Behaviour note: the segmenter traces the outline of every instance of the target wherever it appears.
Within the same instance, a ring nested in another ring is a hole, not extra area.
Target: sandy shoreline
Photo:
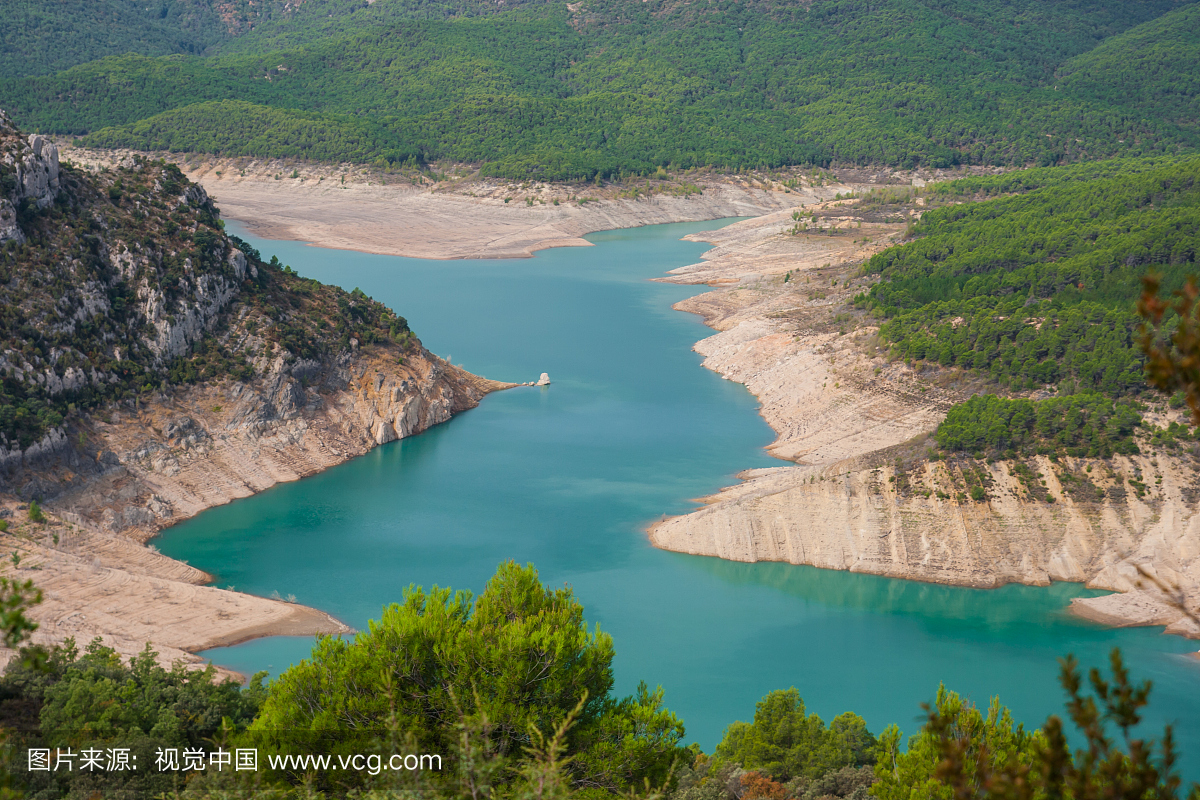
[[[203,185],[226,218],[237,220],[261,238],[301,241],[317,247],[438,260],[524,258],[543,248],[590,245],[581,237],[592,232],[664,223],[702,221],[728,217],[751,217],[834,196],[846,187],[823,178],[796,178],[789,187],[770,176],[691,175],[602,186],[503,181],[476,177],[435,181],[420,175],[378,175],[359,167],[247,159],[188,158],[178,154],[150,153],[178,164],[188,178]],[[61,141],[64,159],[94,168],[135,157],[131,151],[89,151]]]
[[[517,205],[454,194],[439,194],[388,186],[356,186],[342,189],[309,184],[282,187],[273,182],[212,180],[211,173],[188,175],[204,185],[227,218],[236,219],[261,238],[302,241],[315,247],[438,260],[527,258],[540,249],[591,245],[581,237],[592,232],[670,222],[697,221],[737,216],[756,216],[779,207],[781,201],[772,194],[758,189],[718,186],[706,188],[705,196],[688,198],[656,197],[646,200],[612,200],[580,206],[576,203]]]
[[[165,665],[181,663],[190,668],[200,668],[208,662],[194,653],[270,635],[305,635],[351,633],[351,627],[318,609],[207,586],[212,577],[122,535],[108,535],[92,526],[51,514],[49,522],[36,525],[27,521],[27,507],[9,501],[2,506],[8,514],[9,531],[0,536],[0,544],[6,552],[18,554],[19,563],[6,562],[0,572],[12,580],[32,580],[43,593],[45,599],[28,613],[40,625],[31,642],[52,647],[71,637],[80,649],[97,637],[127,659],[150,643]],[[246,677],[219,667],[219,675],[241,679]],[[14,654],[0,647],[0,662],[7,662]]]

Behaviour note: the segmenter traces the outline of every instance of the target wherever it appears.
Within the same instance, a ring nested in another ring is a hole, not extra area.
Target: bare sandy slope
[[[1075,602],[1075,612],[1109,625],[1166,625],[1171,632],[1200,637],[1200,630],[1141,581],[1136,564],[1195,595],[1200,587],[1200,484],[1191,463],[1160,453],[1105,463],[1036,461],[1045,484],[1033,497],[1005,462],[988,466],[992,485],[987,503],[969,502],[962,467],[924,461],[925,445],[912,441],[934,430],[949,406],[973,394],[974,378],[961,372],[932,369],[923,374],[883,358],[874,329],[848,302],[872,282],[857,275],[860,262],[900,236],[902,225],[858,219],[849,204],[829,203],[801,210],[821,212],[820,233],[794,232],[791,212],[786,210],[692,237],[715,245],[702,262],[676,270],[664,281],[721,287],[675,305],[678,309],[698,313],[719,333],[696,344],[705,366],[747,386],[762,401],[761,413],[779,436],[769,450],[792,465],[743,472],[743,482],[705,500],[703,509],[653,525],[650,540],[661,548],[743,561],[772,560],[979,587],[1067,580],[1124,593]],[[1089,475],[1107,493],[1103,502],[1093,502],[1070,491],[1063,474]],[[1155,476],[1155,487],[1142,498],[1126,485],[1127,479]]]
[[[342,186],[294,182],[291,186],[272,181],[214,179],[210,174],[189,176],[205,185],[226,216],[246,223],[255,234],[267,238],[301,240],[317,246],[423,258],[494,258],[527,257],[537,250],[556,246],[589,246],[581,237],[590,232],[651,224],[756,215],[779,206],[782,201],[774,192],[725,186],[708,187],[702,195],[685,198],[659,195],[648,199],[609,199],[583,205],[572,202],[526,204],[523,200],[506,203],[495,197],[474,197],[394,186]]]
[[[175,154],[152,154],[176,161],[191,180],[201,183],[219,206],[223,216],[240,221],[259,237],[309,242],[315,246],[432,259],[529,257],[535,250],[560,246],[589,246],[581,237],[591,232],[655,224],[759,215],[845,191],[843,184],[813,185],[809,180],[791,189],[769,179],[728,176],[636,182],[598,187],[587,184],[577,186],[474,178],[431,182],[420,176],[380,176],[356,167],[238,159],[185,159]],[[132,157],[133,153],[83,150],[63,143],[63,157],[76,163],[99,166]]]
[[[702,263],[674,270],[664,282],[703,283],[729,287],[682,301],[675,308],[700,314],[721,333],[699,342],[694,348],[705,357],[705,366],[747,386],[762,402],[761,412],[779,436],[769,450],[778,457],[807,464],[823,464],[902,442],[935,426],[959,394],[925,390],[902,365],[889,365],[872,346],[875,328],[861,325],[850,336],[840,333],[850,327],[832,321],[848,298],[865,287],[861,279],[847,285],[851,272],[846,265],[859,262],[892,241],[902,226],[868,223],[862,228],[847,226],[848,235],[792,235],[790,209],[687,238],[716,244]],[[790,270],[793,278],[785,284],[781,277]]]
[[[210,579],[205,573],[166,557],[124,536],[104,533],[90,526],[71,524],[52,514],[49,524],[31,524],[26,506],[10,502],[3,506],[9,513],[10,529],[0,540],[7,557],[0,574],[19,581],[30,580],[44,592],[44,601],[29,612],[39,625],[32,642],[51,646],[72,637],[81,648],[97,636],[128,659],[151,642],[163,662],[199,667],[207,661],[193,654],[200,650],[234,644],[265,635],[305,635],[349,632],[349,628],[329,615],[304,606],[201,585]],[[14,654],[0,647],[0,662],[7,662]]]

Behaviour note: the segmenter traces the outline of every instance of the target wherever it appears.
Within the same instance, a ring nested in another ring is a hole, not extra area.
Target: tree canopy
[[[586,625],[582,608],[568,588],[550,589],[541,584],[535,569],[504,563],[477,598],[464,590],[408,588],[402,603],[386,606],[381,617],[351,641],[327,636],[318,642],[311,657],[287,670],[272,684],[270,695],[249,733],[267,748],[320,748],[337,753],[365,752],[371,742],[389,734],[412,742],[424,752],[448,753],[457,746],[461,726],[470,724],[486,731],[488,750],[501,759],[510,777],[538,732],[549,734],[582,702],[566,742],[571,774],[575,783],[616,792],[666,780],[684,733],[682,723],[662,706],[662,693],[640,688],[635,697],[612,698],[612,637]]]
[[[936,191],[941,196],[1018,192],[991,200],[949,205],[926,212],[912,230],[913,241],[875,255],[865,267],[882,279],[857,301],[886,319],[880,331],[896,356],[977,370],[1016,390],[1048,385],[1118,396],[1140,392],[1145,386],[1138,332],[1142,322],[1135,309],[1143,275],[1156,272],[1165,288],[1177,290],[1196,269],[1200,242],[1200,159],[1192,157],[1176,161],[1121,161],[964,181]]]

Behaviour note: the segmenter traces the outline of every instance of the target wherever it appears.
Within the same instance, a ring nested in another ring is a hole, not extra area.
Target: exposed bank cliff
[[[98,636],[128,657],[151,641],[164,661],[200,662],[193,652],[264,636],[348,632],[346,625],[322,612],[292,603],[207,586],[209,575],[161,555],[143,543],[158,531],[209,508],[332,467],[386,442],[420,432],[476,405],[487,392],[509,386],[478,378],[422,350],[399,359],[398,348],[378,345],[326,363],[308,364],[295,372],[282,367],[249,381],[226,380],[157,395],[138,404],[114,404],[67,427],[59,446],[24,459],[20,468],[5,472],[0,504],[11,525],[3,537],[6,550],[23,556],[20,565],[4,567],[6,576],[32,579],[48,598],[31,613],[41,626],[34,641],[54,645],[69,636],[82,643]],[[26,500],[32,491],[43,498],[50,520],[39,525],[29,521]]]
[[[56,511],[111,531],[146,539],[165,527],[211,507],[259,492],[279,482],[299,479],[362,454],[376,446],[423,431],[475,406],[487,392],[509,386],[472,375],[419,348],[406,350],[381,344],[328,360],[285,365],[279,358],[263,376],[249,381],[220,381],[155,397],[132,408],[116,407],[77,426],[73,436],[87,442],[86,453],[75,447],[65,455],[36,466],[31,477]]]

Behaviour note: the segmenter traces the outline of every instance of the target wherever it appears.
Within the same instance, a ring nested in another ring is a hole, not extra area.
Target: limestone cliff
[[[57,149],[39,136],[24,137],[0,111],[0,374],[5,380],[0,396],[0,471],[9,471],[25,457],[56,449],[63,433],[62,422],[74,413],[191,377],[178,369],[180,360],[193,356],[205,338],[214,335],[231,303],[248,293],[261,293],[269,279],[222,231],[218,213],[202,187],[191,184],[172,166],[138,159],[93,175],[59,163]]]
[[[380,444],[420,432],[474,406],[488,392],[508,385],[478,378],[421,349],[402,358],[397,346],[380,345],[328,362],[289,368],[279,359],[264,376],[252,380],[215,382],[154,398],[133,408],[118,407],[92,418],[71,432],[76,441],[86,441],[86,450],[77,447],[55,467],[38,471],[43,487],[58,479],[59,492],[42,491],[52,507],[66,518],[94,524],[102,530],[147,539],[157,531],[209,508],[337,465]]]
[[[1113,463],[1039,458],[1027,466],[1038,479],[1032,490],[1015,464],[925,462],[908,474],[881,458],[870,468],[859,458],[819,467],[790,467],[746,473],[747,482],[712,498],[711,504],[689,515],[666,520],[651,529],[652,542],[666,549],[743,561],[775,561],[965,586],[994,587],[1013,582],[1044,586],[1051,581],[1082,582],[1092,587],[1126,592],[1138,586],[1137,564],[1148,564],[1162,580],[1193,587],[1200,568],[1200,519],[1196,502],[1200,489],[1191,460],[1162,455],[1115,458]],[[1145,606],[1129,623],[1170,625],[1170,631],[1200,637],[1200,632],[1182,616],[1147,596],[1136,594],[1124,600],[1129,609]],[[988,498],[980,503],[964,497],[964,471],[985,470]],[[1104,501],[1073,496],[1080,475],[1096,475],[1093,485],[1105,491]],[[1111,599],[1079,602],[1111,624],[1121,615]],[[1124,475],[1155,475],[1163,479],[1143,495],[1127,487]]]
[[[59,189],[59,156],[57,147],[39,135],[30,135],[25,142],[11,128],[6,117],[0,111],[0,130],[9,135],[0,135],[0,211],[0,244],[10,241],[24,243],[26,237],[18,221],[18,210],[23,206],[44,209],[54,201]]]
[[[206,473],[192,490],[165,491],[180,502],[153,500],[131,506],[127,489],[109,500],[109,529],[156,528],[213,503],[327,466],[372,446],[425,429],[472,405],[494,385],[454,369],[425,351],[402,317],[358,291],[350,292],[301,278],[275,261],[266,264],[251,247],[224,234],[217,210],[201,186],[189,183],[174,166],[135,157],[93,173],[58,164],[56,149],[36,136],[24,138],[0,112],[0,174],[15,227],[0,251],[0,378],[0,491],[43,500],[67,512],[98,484],[129,472],[166,484],[175,475]],[[197,406],[194,398],[212,394],[221,400]]]

